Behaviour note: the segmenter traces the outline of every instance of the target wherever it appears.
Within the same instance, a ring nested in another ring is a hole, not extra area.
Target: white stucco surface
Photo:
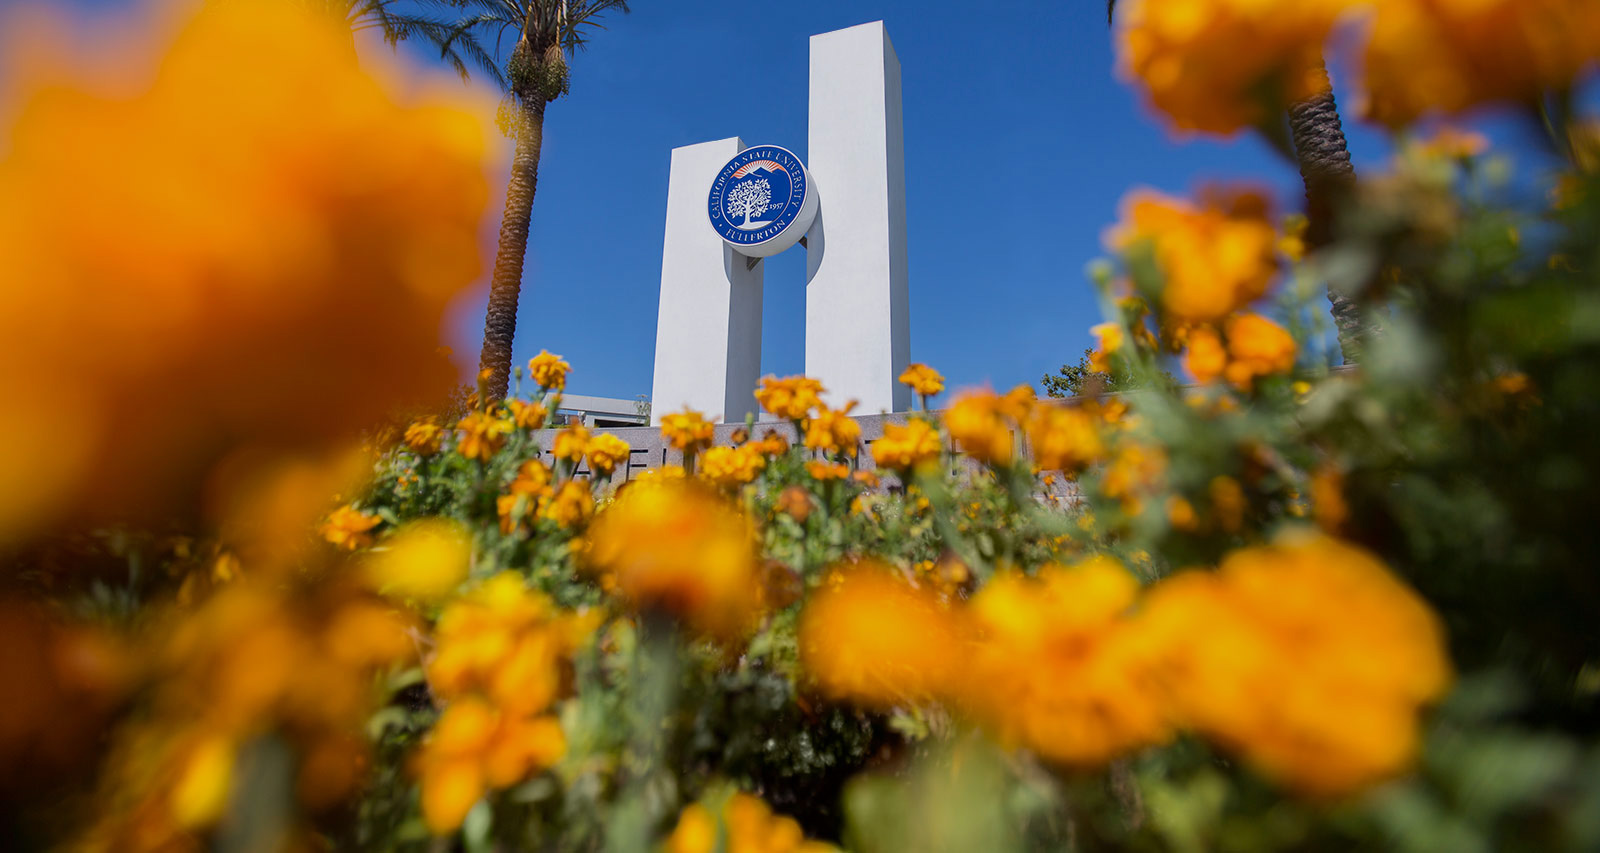
[[[861,413],[907,410],[911,403],[910,390],[896,381],[910,359],[903,137],[899,62],[881,21],[811,37],[810,56],[808,166],[821,200],[820,228],[826,228],[826,242],[809,240],[806,322],[806,374],[823,380],[833,406],[855,398]]]
[[[654,367],[651,422],[658,425],[662,416],[691,408],[726,421],[739,421],[756,408],[752,394],[759,372],[761,340],[762,265],[747,266],[746,259],[730,251],[708,223],[706,210],[709,188],[721,166],[745,147],[738,137],[673,149],[671,160]]]

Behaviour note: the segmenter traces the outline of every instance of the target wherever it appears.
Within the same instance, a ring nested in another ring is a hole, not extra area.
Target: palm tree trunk
[[[1334,219],[1344,201],[1353,189],[1355,177],[1334,96],[1324,67],[1319,66],[1324,86],[1323,93],[1291,106],[1289,110],[1290,127],[1306,192],[1308,224],[1306,238],[1307,248],[1313,250],[1327,244],[1334,236]],[[1330,288],[1328,296],[1345,364],[1358,361],[1364,344],[1377,330],[1368,326],[1360,307],[1346,295]]]
[[[514,159],[508,185],[486,317],[484,337],[480,358],[480,371],[487,369],[492,373],[482,385],[485,405],[504,399],[508,390],[518,305],[542,143],[542,131],[546,104],[543,98],[519,99]]]

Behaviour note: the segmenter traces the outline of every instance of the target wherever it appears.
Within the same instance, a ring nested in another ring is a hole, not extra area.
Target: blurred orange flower
[[[1600,55],[1600,6],[1588,0],[1409,0],[1377,3],[1362,63],[1362,112],[1389,126],[1403,125],[1433,111],[1456,115],[1488,102],[1532,103],[1546,91],[1566,90]]]
[[[1323,46],[1340,15],[1356,4],[1355,0],[1298,0],[1292,3],[1265,3],[1254,0],[1191,0],[1176,4],[1152,0],[1125,0],[1117,5],[1117,59],[1119,74],[1142,89],[1149,102],[1180,132],[1203,132],[1227,135],[1277,118],[1284,108],[1326,89],[1327,82],[1321,69]]]
[[[678,479],[637,480],[596,517],[589,530],[586,562],[592,570],[607,575],[620,595],[639,609],[659,608],[682,619],[691,629],[720,639],[737,639],[753,629],[760,616],[755,531],[742,514],[703,484]]]
[[[956,677],[966,671],[963,664],[966,643],[965,622],[931,591],[915,588],[883,564],[868,562],[834,569],[837,574],[812,595],[802,611],[799,633],[801,660],[807,672],[827,694],[883,708],[936,700],[948,694]]]
[[[1123,199],[1121,222],[1106,232],[1107,247],[1123,253],[1147,244],[1162,275],[1160,307],[1179,321],[1216,322],[1265,294],[1278,268],[1276,229],[1271,225],[1269,204],[1265,195],[1249,190],[1210,189],[1202,193],[1199,203],[1138,189]]]
[[[329,451],[398,408],[441,400],[455,372],[434,350],[444,309],[479,273],[477,229],[487,196],[483,170],[486,119],[451,106],[404,106],[358,66],[348,33],[290,3],[246,2],[203,5],[171,40],[159,62],[128,58],[118,77],[143,82],[130,94],[107,94],[58,73],[74,61],[47,59],[51,73],[19,70],[13,124],[0,130],[0,256],[7,260],[0,295],[0,339],[28,358],[4,360],[0,381],[0,462],[10,486],[0,487],[0,541],[11,541],[69,522],[193,518],[206,510],[202,495],[227,492],[218,464],[246,448],[277,463]],[[304,525],[321,509],[313,503],[297,507]]]
[[[1452,679],[1441,626],[1426,604],[1367,551],[1322,535],[1305,535],[1229,554],[1216,574],[1189,572],[1161,582],[1151,591],[1140,619],[1152,642],[1163,649],[1162,676],[1182,721],[1241,754],[1266,775],[1309,794],[1332,796],[1352,792],[1404,771],[1417,752],[1419,707],[1441,696]]]

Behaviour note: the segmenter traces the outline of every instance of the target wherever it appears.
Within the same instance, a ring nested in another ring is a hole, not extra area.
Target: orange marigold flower
[[[479,276],[478,227],[486,201],[484,116],[461,107],[468,99],[401,92],[361,70],[345,33],[295,3],[138,3],[152,20],[119,22],[90,58],[75,56],[74,40],[31,36],[6,3],[7,47],[30,37],[37,49],[7,51],[5,119],[0,124],[0,252],[7,268],[0,292],[0,336],[10,353],[28,353],[0,372],[0,547],[68,527],[192,517],[222,491],[232,491],[246,447],[256,475],[271,467],[312,466],[383,417],[447,391],[455,373],[435,345],[444,309]],[[311,526],[322,511],[315,501],[278,494],[273,512],[296,516],[292,526]],[[139,82],[126,87],[104,85],[110,79]]]
[[[765,455],[774,456],[781,455],[787,452],[790,446],[788,438],[776,429],[770,427],[764,431],[760,444]]]
[[[677,824],[663,846],[663,853],[820,853],[836,853],[837,849],[830,845],[805,839],[802,829],[793,818],[772,813],[766,803],[754,796],[740,792],[732,795],[721,806],[720,814],[716,814],[703,802],[692,803],[684,809]]]
[[[437,454],[441,448],[443,429],[438,425],[429,421],[421,421],[410,424],[404,434],[404,441],[408,448],[419,455],[425,457]]]
[[[841,480],[849,478],[851,472],[848,466],[842,463],[837,463],[826,460],[808,460],[805,466],[807,471],[810,476],[820,481]]]
[[[1036,407],[1026,423],[1026,433],[1035,464],[1041,469],[1073,472],[1081,470],[1105,455],[1105,446],[1100,434],[1101,424],[1099,413],[1089,407],[1073,405],[1041,405]]]
[[[931,592],[913,587],[881,563],[869,562],[835,570],[841,575],[814,593],[802,611],[799,632],[801,663],[827,694],[882,708],[934,700],[946,694],[963,669],[965,623]]]
[[[572,367],[559,356],[542,349],[540,353],[529,361],[529,374],[541,388],[559,390],[564,389],[567,375]]]
[[[1231,384],[1242,390],[1248,390],[1256,377],[1288,372],[1293,369],[1296,353],[1295,342],[1288,332],[1280,326],[1260,315],[1248,313],[1229,318],[1226,326],[1228,361],[1224,373]]]
[[[710,445],[714,435],[714,425],[700,413],[691,409],[687,409],[680,414],[670,414],[663,417],[660,426],[663,437],[667,439],[675,449],[685,453],[695,452]]]
[[[1227,366],[1227,352],[1218,333],[1207,325],[1191,330],[1187,336],[1188,346],[1184,356],[1184,368],[1200,384],[1209,384],[1222,376]]]
[[[579,480],[568,480],[562,484],[552,497],[541,500],[539,512],[541,517],[550,520],[563,527],[573,528],[583,523],[593,514],[594,501],[587,483]]]
[[[1162,277],[1161,308],[1179,321],[1215,322],[1264,295],[1278,269],[1277,234],[1270,220],[1266,196],[1249,190],[1211,190],[1203,193],[1199,204],[1147,190],[1136,190],[1123,200],[1121,222],[1106,233],[1108,247],[1123,252],[1148,244]]]
[[[895,469],[903,473],[937,460],[940,456],[942,447],[939,435],[928,422],[914,417],[904,425],[885,424],[883,437],[871,443],[871,451],[875,464],[880,467]]]
[[[1411,0],[1374,4],[1375,13],[1362,62],[1362,112],[1387,126],[1401,126],[1433,111],[1456,115],[1491,102],[1530,103],[1546,91],[1567,89],[1600,55],[1600,8],[1588,0]]]
[[[930,397],[941,393],[944,388],[944,377],[936,370],[925,364],[915,363],[908,367],[898,378],[899,382],[908,386],[919,395]]]
[[[696,631],[721,639],[737,639],[754,628],[759,617],[759,590],[754,530],[742,514],[706,487],[690,480],[637,480],[594,520],[589,532],[585,560],[593,570],[610,575],[619,594],[640,609],[659,608],[677,615]]]
[[[417,760],[421,771],[421,802],[425,826],[437,836],[458,830],[471,808],[488,790],[508,788],[535,773],[554,765],[566,753],[566,741],[558,720],[551,715],[525,716],[500,710],[474,695],[451,702],[434,726]]]
[[[746,444],[738,447],[713,447],[706,451],[701,467],[701,475],[722,486],[735,486],[752,482],[766,464],[766,459],[760,446]]]
[[[468,575],[471,545],[462,528],[452,522],[441,519],[427,519],[411,523],[386,538],[382,549],[375,550],[363,568],[369,581],[378,591],[423,600],[437,599],[454,590]]]
[[[823,406],[819,396],[826,391],[820,381],[803,376],[793,376],[780,379],[770,375],[762,378],[760,387],[754,392],[758,403],[767,411],[785,420],[798,421],[808,418],[812,410]]]
[[[851,457],[856,457],[861,434],[861,427],[849,414],[857,404],[853,399],[840,409],[831,409],[820,405],[817,415],[805,424],[805,446],[812,449],[844,454]]]
[[[528,429],[538,429],[543,427],[548,413],[544,405],[538,402],[526,402],[521,400],[513,399],[506,402],[513,422],[518,427]]]
[[[1340,14],[1355,4],[1354,0],[1306,0],[1285,4],[1254,2],[1250,0],[1188,0],[1179,7],[1156,0],[1125,0],[1118,4],[1117,55],[1119,75],[1139,86],[1146,98],[1180,132],[1203,132],[1228,135],[1279,116],[1288,106],[1326,90],[1327,82],[1322,67],[1323,45]]]
[[[1091,327],[1090,331],[1096,338],[1097,343],[1089,358],[1089,366],[1092,371],[1100,373],[1112,373],[1111,357],[1123,347],[1126,336],[1121,325],[1117,323],[1102,323]]]
[[[573,462],[581,461],[588,450],[590,439],[590,432],[586,427],[579,425],[571,425],[556,432],[552,445],[552,453],[555,458]]]
[[[958,397],[944,414],[945,425],[950,435],[965,453],[978,460],[997,465],[1009,465],[1015,457],[1015,426],[1014,409],[992,391],[967,392]]]
[[[373,545],[374,539],[371,531],[384,520],[379,516],[363,513],[352,505],[347,505],[334,510],[328,517],[320,529],[325,540],[338,547],[347,550],[354,550]]]
[[[630,456],[631,448],[627,442],[614,434],[606,433],[594,436],[589,442],[587,448],[587,457],[591,471],[598,475],[609,475],[618,465],[625,464]]]
[[[459,431],[456,452],[465,458],[488,463],[504,444],[506,437],[512,427],[510,422],[482,412],[473,412],[462,419],[456,426]]]
[[[957,681],[964,703],[1006,741],[1024,745],[1048,759],[1073,766],[1097,766],[1133,750],[1168,740],[1172,727],[1157,672],[1158,660],[1127,615],[1139,591],[1139,582],[1115,560],[1097,556],[1070,568],[1046,565],[1034,579],[1007,573],[990,580],[971,601],[977,636],[971,677]]]
[[[1421,598],[1399,581],[1370,552],[1322,535],[1307,535],[1230,553],[1217,573],[1187,572],[1154,586],[1139,617],[1144,631],[1161,650],[1163,679],[1183,722],[1241,755],[1267,776],[1309,794],[1333,796],[1354,792],[1405,771],[1417,754],[1419,707],[1442,696],[1452,678],[1440,623]]]

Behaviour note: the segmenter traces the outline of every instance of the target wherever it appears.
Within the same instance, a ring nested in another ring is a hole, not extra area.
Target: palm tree
[[[1332,240],[1334,219],[1356,178],[1333,92],[1324,66],[1319,66],[1323,93],[1289,106],[1287,117],[1298,166],[1304,183],[1307,202],[1307,248],[1313,251]],[[1358,361],[1363,345],[1378,331],[1364,320],[1359,306],[1347,296],[1329,288],[1328,297],[1345,364]],[[1107,23],[1112,24],[1116,0],[1107,0]]]
[[[584,46],[591,31],[604,28],[599,20],[609,11],[629,12],[626,0],[432,0],[433,4],[464,11],[467,15],[454,23],[442,50],[458,50],[507,93],[501,112],[503,129],[516,141],[491,284],[479,369],[491,372],[482,386],[485,402],[504,398],[508,388],[513,342],[532,205],[535,193],[546,106],[569,91],[568,59]],[[507,33],[517,36],[503,69],[495,60]],[[492,34],[494,48],[484,49]]]
[[[350,31],[350,48],[354,50],[356,34],[379,29],[385,41],[392,47],[404,40],[421,37],[440,49],[442,57],[465,79],[467,75],[467,66],[462,54],[471,52],[475,48],[482,50],[473,39],[451,41],[454,29],[450,22],[398,8],[400,0],[297,0],[304,7],[333,16]]]

